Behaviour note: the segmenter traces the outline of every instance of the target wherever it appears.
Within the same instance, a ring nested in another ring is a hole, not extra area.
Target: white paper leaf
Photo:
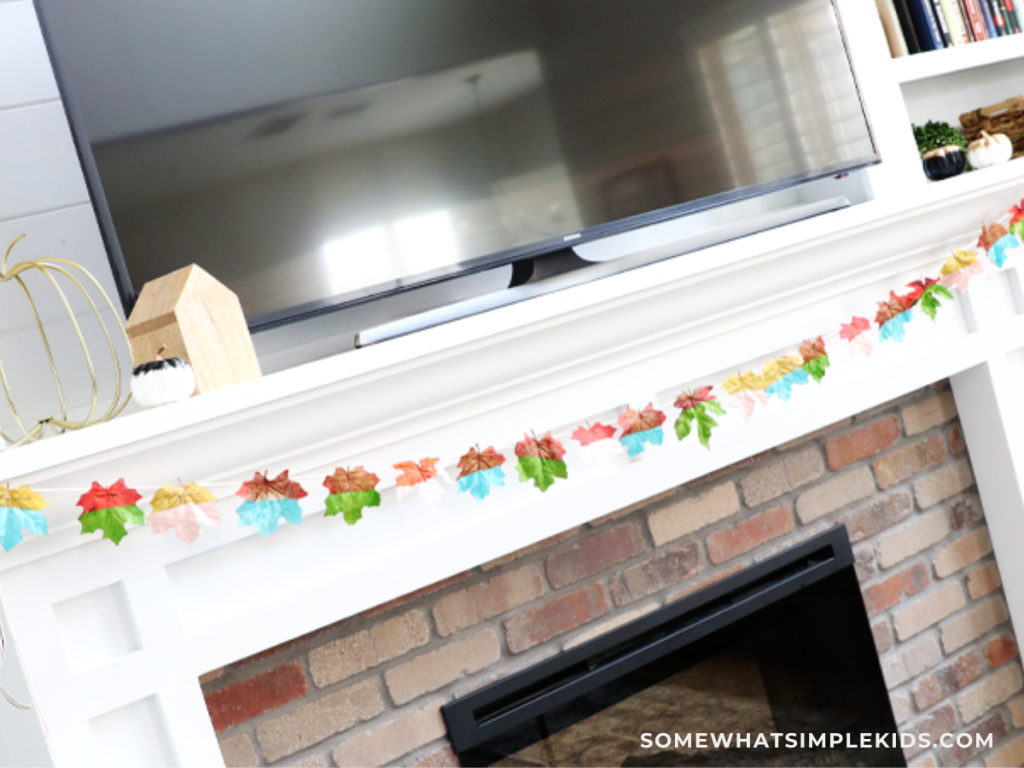
[[[580,453],[584,460],[590,462],[596,462],[599,466],[607,468],[615,465],[617,461],[625,452],[623,447],[619,441],[614,439],[606,439],[597,441],[585,446],[580,446]]]

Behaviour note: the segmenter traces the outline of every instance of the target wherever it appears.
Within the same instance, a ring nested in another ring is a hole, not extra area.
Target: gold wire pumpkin
[[[130,348],[123,324],[111,300],[95,278],[81,266],[65,259],[51,258],[17,263],[8,269],[8,260],[14,247],[25,235],[21,234],[9,245],[0,264],[0,286],[12,281],[20,287],[32,312],[49,364],[59,404],[59,414],[43,418],[31,426],[26,426],[15,403],[2,357],[0,355],[0,379],[5,397],[21,435],[9,435],[0,430],[0,439],[11,448],[42,438],[48,428],[57,433],[80,429],[110,420],[120,414],[130,399],[130,391],[122,392],[122,370],[114,341],[97,305],[86,286],[75,276],[76,272],[100,294],[115,321],[130,356]],[[80,344],[91,382],[91,405],[86,416],[79,420],[69,419],[64,390],[48,336],[35,301],[23,278],[26,274],[35,270],[47,279],[63,305]],[[94,363],[80,325],[67,296],[55,276],[62,276],[71,282],[85,298],[102,331],[108,346],[115,375],[115,389],[109,408],[99,416],[99,390]]]

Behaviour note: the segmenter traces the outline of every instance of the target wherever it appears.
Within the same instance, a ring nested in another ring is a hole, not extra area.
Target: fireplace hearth
[[[853,553],[845,528],[839,525],[787,551],[605,635],[442,707],[450,739],[462,765],[540,766],[835,765],[904,765],[896,734],[897,729],[856,576]],[[845,734],[841,744],[831,744],[830,734]],[[861,748],[861,734],[870,734],[870,747]],[[875,734],[888,734],[880,744]]]

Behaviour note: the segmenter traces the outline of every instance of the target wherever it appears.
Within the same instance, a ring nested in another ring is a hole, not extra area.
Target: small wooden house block
[[[155,360],[161,346],[165,347],[161,357],[179,357],[188,361],[194,370],[197,383],[196,393],[208,392],[262,376],[261,371],[238,296],[195,264],[145,284],[126,326],[136,365]]]

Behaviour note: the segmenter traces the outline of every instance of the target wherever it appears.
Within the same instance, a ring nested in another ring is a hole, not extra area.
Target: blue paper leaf
[[[769,395],[775,394],[784,402],[788,402],[792,394],[792,387],[795,385],[806,385],[809,380],[807,372],[801,368],[789,373],[777,380],[764,390]]]
[[[631,433],[620,438],[620,442],[626,449],[630,458],[634,458],[645,451],[647,442],[653,445],[661,445],[663,441],[664,431],[661,426],[648,430]]]
[[[890,339],[899,342],[904,341],[905,331],[904,325],[912,318],[912,309],[908,309],[884,323],[881,329],[879,337],[881,342]]]
[[[501,466],[496,466],[488,469],[471,473],[458,479],[458,492],[464,492],[469,491],[476,500],[481,501],[489,495],[492,486],[504,486],[504,472]]]
[[[278,520],[283,517],[286,521],[297,525],[301,523],[302,517],[301,507],[296,499],[279,499],[256,502],[245,501],[237,510],[240,520],[240,527],[252,525],[257,527],[263,538],[278,529]]]
[[[48,534],[48,523],[46,517],[40,512],[33,510],[4,507],[0,507],[0,544],[7,552],[23,541],[22,530],[44,536]]]
[[[1004,236],[994,243],[988,254],[990,258],[998,268],[1002,268],[1009,255],[1005,252],[1021,246],[1021,243],[1014,234],[1009,234]]]

